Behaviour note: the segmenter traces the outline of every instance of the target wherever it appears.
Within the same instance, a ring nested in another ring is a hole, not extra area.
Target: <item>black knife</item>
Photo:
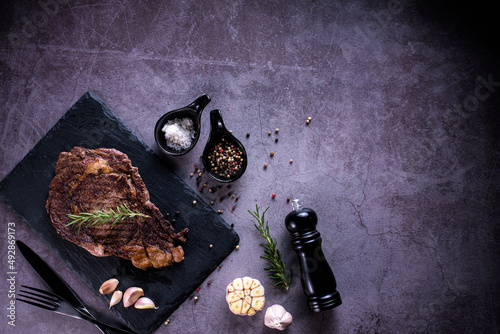
[[[42,279],[52,290],[56,294],[63,298],[79,311],[96,320],[97,320],[88,310],[76,294],[58,274],[39,256],[25,244],[18,240],[16,243],[17,247],[20,251],[27,261]],[[108,330],[95,325],[104,334],[111,334]]]

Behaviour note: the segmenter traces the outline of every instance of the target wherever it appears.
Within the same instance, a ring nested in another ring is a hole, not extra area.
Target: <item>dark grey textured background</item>
[[[211,285],[201,285],[198,304],[189,299],[171,316],[169,325],[160,327],[157,333],[272,333],[263,326],[263,311],[251,318],[231,315],[224,299],[224,288],[233,278],[247,275],[261,279],[267,289],[267,306],[278,302],[291,312],[295,320],[288,333],[497,333],[499,324],[499,145],[500,67],[494,11],[489,2],[379,1],[99,1],[40,0],[36,1],[2,1],[0,13],[0,179],[6,175],[84,92],[93,90],[149,147],[154,147],[153,129],[156,121],[164,112],[184,106],[203,92],[213,97],[206,110],[221,109],[227,127],[244,143],[250,156],[247,172],[231,189],[240,199],[219,201],[220,194],[203,193],[235,228],[241,237],[240,249],[232,253],[210,277]],[[285,198],[299,197],[304,205],[317,210],[326,255],[336,275],[343,305],[332,311],[310,314],[299,283],[297,262],[282,220],[291,209]],[[7,222],[15,222],[17,239],[27,242],[58,271],[102,319],[113,323],[117,319],[81,281],[60,262],[48,245],[43,243],[1,202],[0,213],[3,228],[0,251],[2,278],[7,276]],[[2,333],[96,333],[92,325],[16,304],[16,327],[7,326],[8,286],[4,279],[0,286],[0,328]],[[270,227],[294,273],[294,283],[288,293],[272,289],[263,267],[261,242],[247,211],[257,204],[267,208]],[[173,169],[195,190],[196,182],[189,176],[208,137],[208,112],[204,113],[200,143],[187,156],[170,160]],[[44,286],[21,257],[16,258],[17,284]],[[210,187],[216,183],[203,176]],[[277,127],[280,133],[267,135]]]

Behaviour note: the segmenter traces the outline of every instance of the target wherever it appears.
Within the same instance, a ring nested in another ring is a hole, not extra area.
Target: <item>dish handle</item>
[[[202,94],[202,95],[195,99],[192,103],[185,107],[188,108],[193,109],[198,113],[200,113],[208,104],[211,100],[211,98],[206,94]]]

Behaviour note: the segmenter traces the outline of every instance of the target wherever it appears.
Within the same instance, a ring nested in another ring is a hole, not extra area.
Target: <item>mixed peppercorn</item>
[[[220,179],[231,179],[240,172],[244,159],[242,150],[230,140],[227,139],[227,137],[223,137],[219,142],[214,145],[209,151],[208,158],[210,172]]]

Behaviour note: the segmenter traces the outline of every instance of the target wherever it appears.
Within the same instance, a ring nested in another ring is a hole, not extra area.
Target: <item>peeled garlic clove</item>
[[[127,308],[135,303],[140,297],[144,296],[144,294],[143,289],[136,287],[131,287],[126,290],[123,297],[123,303],[125,308]]]
[[[101,286],[99,290],[100,293],[103,294],[108,294],[114,291],[118,285],[119,283],[119,281],[117,279],[113,278],[104,282]]]
[[[157,309],[157,308],[152,300],[146,297],[141,297],[134,303],[134,307],[138,309]]]
[[[264,324],[268,327],[273,329],[277,329],[283,331],[292,323],[293,319],[292,315],[284,309],[281,305],[276,304],[267,308],[264,319]]]
[[[123,294],[123,292],[119,290],[116,290],[113,294],[110,301],[109,308],[117,304],[121,301]]]

